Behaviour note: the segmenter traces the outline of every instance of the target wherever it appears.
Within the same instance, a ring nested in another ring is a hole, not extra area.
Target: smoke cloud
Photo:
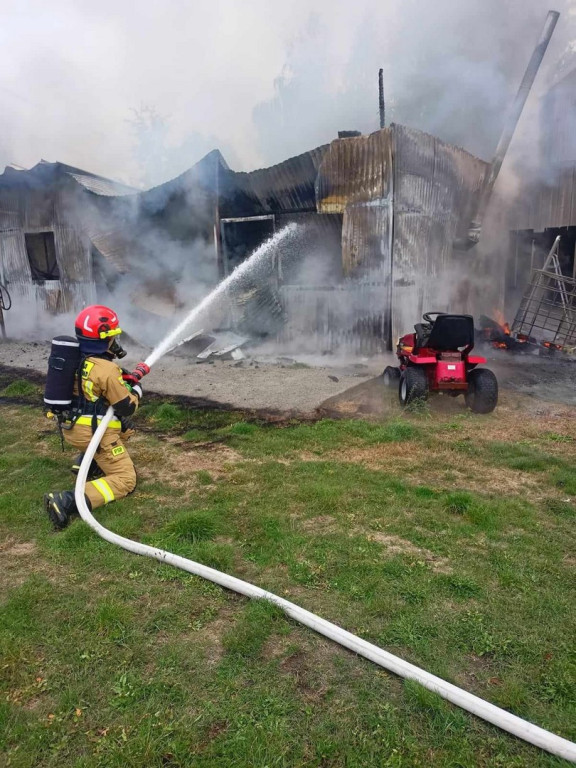
[[[137,185],[159,184],[185,170],[215,145],[220,147],[231,166],[244,170],[270,164],[333,139],[340,129],[375,130],[378,126],[377,71],[384,67],[388,119],[426,130],[487,159],[495,147],[506,107],[515,90],[543,22],[550,0],[468,0],[464,3],[453,0],[407,0],[340,2],[297,0],[281,4],[258,0],[185,3],[181,0],[143,0],[135,6],[104,0],[96,4],[88,0],[5,0],[0,35],[0,97],[0,165],[12,162],[28,167],[43,159],[60,161]],[[576,16],[569,0],[560,0],[554,7],[563,13],[537,85],[540,89],[575,37]],[[151,110],[162,120],[157,132],[134,120],[134,111]]]

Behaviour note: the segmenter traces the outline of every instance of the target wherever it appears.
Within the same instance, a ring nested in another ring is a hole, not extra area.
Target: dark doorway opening
[[[221,219],[221,230],[224,276],[230,274],[234,269],[254,252],[260,245],[274,234],[275,230],[274,215],[256,217]]]
[[[56,258],[56,253],[54,236],[53,232],[32,233],[25,234],[25,242],[26,250],[30,266],[32,279],[35,282],[43,282],[47,280],[59,280],[60,276],[59,269]]]

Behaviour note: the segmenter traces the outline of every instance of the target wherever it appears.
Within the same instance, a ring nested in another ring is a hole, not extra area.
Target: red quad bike
[[[443,392],[454,397],[464,393],[466,404],[473,412],[485,414],[493,411],[498,402],[498,382],[492,370],[475,367],[486,362],[486,358],[470,354],[474,346],[474,324],[472,316],[450,314],[438,312],[430,312],[423,315],[424,322],[415,324],[415,333],[405,335],[400,338],[396,350],[400,363],[399,367],[387,367],[383,373],[384,384],[389,387],[399,385],[399,401],[404,407],[417,400],[426,400],[430,392]]]

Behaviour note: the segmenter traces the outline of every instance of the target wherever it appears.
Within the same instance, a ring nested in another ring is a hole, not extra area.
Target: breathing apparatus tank
[[[57,336],[52,340],[51,351],[48,363],[48,368],[44,396],[44,403],[53,414],[60,414],[71,409],[75,376],[79,369],[81,357],[79,341],[75,337],[65,336]]]

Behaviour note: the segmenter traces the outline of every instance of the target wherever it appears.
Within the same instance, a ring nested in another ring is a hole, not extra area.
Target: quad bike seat
[[[416,338],[416,344],[418,348],[425,346],[440,352],[454,350],[466,347],[472,347],[474,343],[474,324],[472,315],[439,314],[430,326],[421,323],[415,324]]]

